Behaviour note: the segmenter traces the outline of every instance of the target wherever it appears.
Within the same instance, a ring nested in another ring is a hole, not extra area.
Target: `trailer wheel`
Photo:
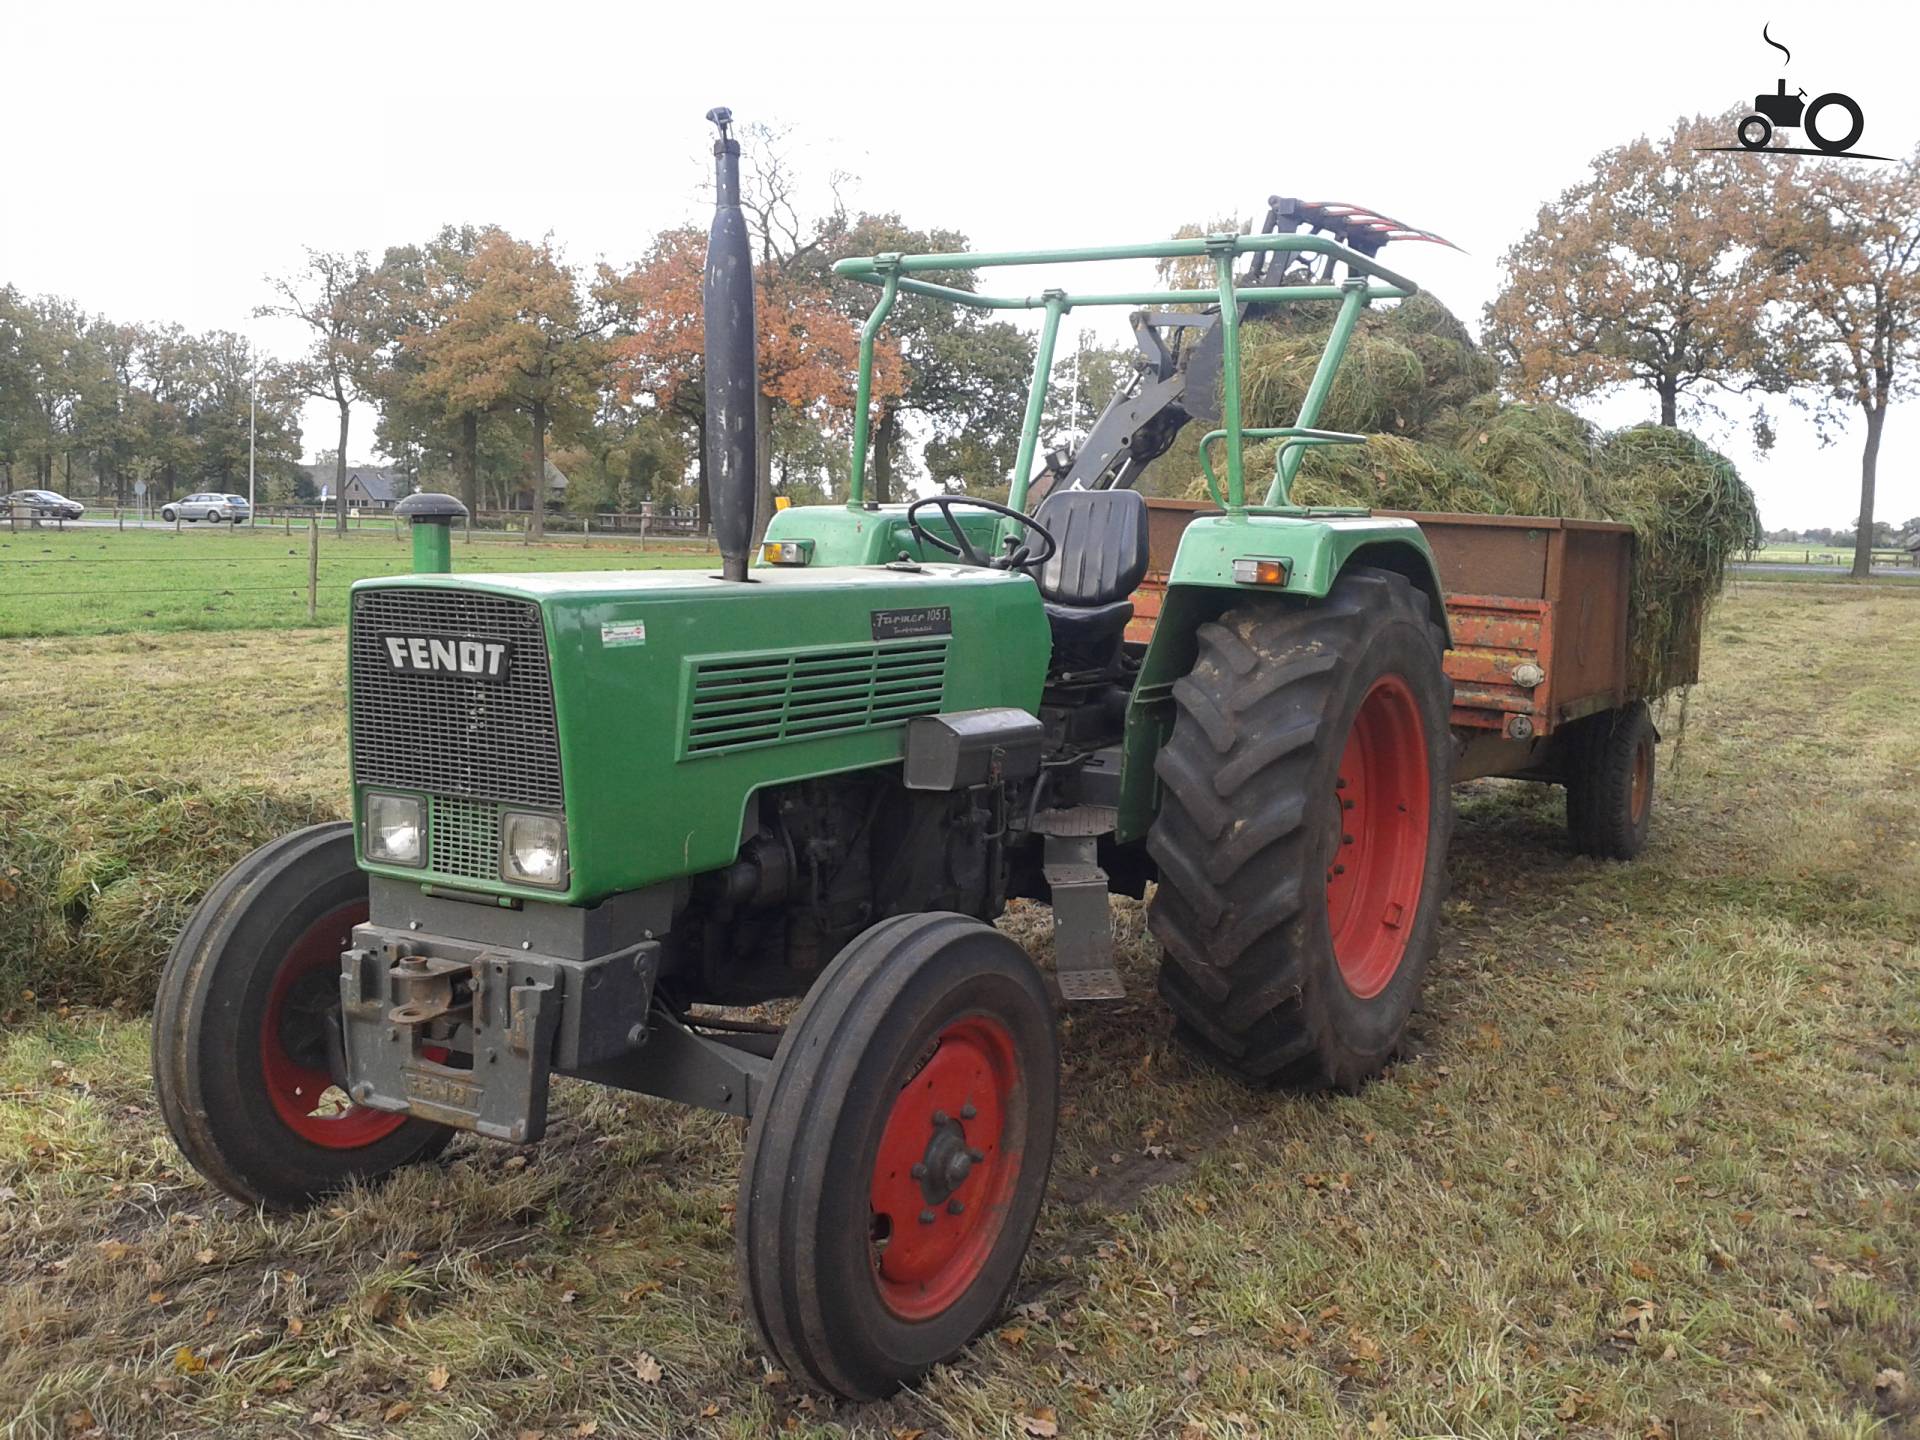
[[[1195,666],[1174,686],[1175,722],[1155,762],[1164,797],[1147,842],[1160,876],[1148,923],[1164,948],[1159,984],[1187,1047],[1218,1067],[1250,1081],[1354,1088],[1382,1068],[1399,1044],[1436,944],[1451,812],[1451,687],[1442,667],[1445,639],[1425,595],[1397,573],[1360,566],[1343,573],[1323,603],[1240,607],[1200,628]]]
[[[1644,849],[1650,834],[1655,783],[1657,732],[1644,700],[1584,720],[1570,750],[1566,776],[1568,829],[1575,849],[1579,854],[1624,861],[1637,857]]]
[[[748,1136],[736,1212],[737,1268],[764,1345],[792,1372],[849,1399],[875,1399],[914,1381],[961,1349],[996,1316],[1017,1276],[1045,1190],[1054,1137],[1059,1065],[1051,1004],[1036,967],[1015,942],[975,919],[940,911],[883,920],[850,943],[821,975],[784,1036]]]
[[[440,1152],[454,1135],[447,1127],[353,1104],[334,1086],[329,1057],[340,999],[339,956],[353,927],[368,918],[368,880],[355,864],[352,825],[342,822],[306,828],[271,842],[242,860],[213,887],[186,925],[163,970],[153,1019],[152,1056],[156,1094],[169,1131],[189,1161],[212,1183],[247,1203],[289,1208]]]

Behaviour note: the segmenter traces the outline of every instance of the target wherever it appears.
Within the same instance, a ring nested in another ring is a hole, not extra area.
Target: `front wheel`
[[[1741,120],[1737,128],[1737,137],[1742,147],[1748,150],[1758,150],[1764,148],[1771,138],[1773,132],[1771,123],[1763,116],[1758,114],[1750,114]]]
[[[355,864],[352,826],[340,821],[304,829],[269,843],[241,861],[212,888],[184,929],[163,971],[153,1019],[152,1054],[156,1093],[169,1130],[188,1160],[213,1184],[248,1203],[293,1208],[361,1179],[370,1179],[440,1152],[455,1133],[442,1126],[353,1104],[335,1084],[330,1057],[339,1049],[340,957],[354,926],[368,919],[369,880]]]
[[[988,925],[958,914],[937,912],[883,920],[852,941],[823,973],[784,1036],[749,1133],[736,1211],[738,1269],[761,1340],[793,1373],[849,1399],[879,1399],[955,1354],[996,1317],[1018,1273],[1045,1191],[1055,1129],[1059,1063],[1051,1003],[1037,969],[1017,944]]]
[[[1353,565],[1320,603],[1244,605],[1199,628],[1197,662],[1174,687],[1175,723],[1155,762],[1163,798],[1147,842],[1160,874],[1148,921],[1164,949],[1159,988],[1176,1016],[1178,1037],[1201,1058],[1246,1080],[1354,1089],[1385,1065],[1401,1041],[1437,941],[1451,813],[1451,687],[1442,667],[1446,639],[1425,594],[1396,572]]]

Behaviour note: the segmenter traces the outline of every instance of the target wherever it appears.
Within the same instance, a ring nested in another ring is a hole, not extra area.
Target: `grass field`
[[[258,530],[206,528],[179,532],[89,530],[0,532],[0,637],[275,628],[307,623],[308,535],[298,530],[291,536],[264,526]],[[631,540],[526,544],[496,536],[454,543],[457,570],[517,571],[620,567],[642,569],[713,564],[712,553],[677,542],[650,541],[643,550]],[[345,615],[347,588],[354,580],[409,570],[411,553],[389,524],[340,537],[322,531],[317,603],[322,620]]]
[[[1842,547],[1830,545],[1770,543],[1755,550],[1741,553],[1737,558],[1753,561],[1780,563],[1827,565],[1850,565],[1853,557],[1852,545]],[[1875,564],[1882,566],[1906,566],[1911,564],[1909,552],[1903,547],[1876,549]]]
[[[19,1007],[0,1042],[0,1414],[16,1435],[827,1436],[911,1437],[1593,1435],[1641,1438],[1920,1434],[1920,855],[1920,594],[1901,587],[1741,585],[1718,608],[1684,724],[1668,715],[1654,846],[1628,867],[1570,857],[1554,791],[1487,783],[1462,793],[1444,947],[1404,1060],[1357,1098],[1251,1094],[1195,1068],[1169,1045],[1138,905],[1117,914],[1134,1001],[1066,1011],[1063,1138],[1041,1231],[1005,1322],[917,1392],[874,1407],[833,1406],[767,1371],[744,1329],[732,1284],[731,1206],[742,1131],[731,1121],[561,1082],[549,1140],[525,1153],[462,1139],[437,1166],[298,1218],[263,1218],[216,1197],[178,1160],[151,1103],[142,1019],[98,1010]],[[113,774],[264,787],[337,805],[342,775],[340,632],[134,636],[0,642],[10,757],[78,797]],[[1005,923],[1046,963],[1044,912],[1020,908]]]

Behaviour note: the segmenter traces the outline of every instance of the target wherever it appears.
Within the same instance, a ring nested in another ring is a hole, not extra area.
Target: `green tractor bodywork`
[[[438,825],[473,823],[453,798],[429,794],[427,865],[399,867],[361,860],[371,873],[437,886],[579,905],[728,865],[739,850],[745,806],[762,785],[899,763],[903,724],[913,715],[993,707],[1036,707],[1047,664],[1048,631],[1031,583],[1007,572],[943,565],[908,571],[879,567],[762,571],[749,587],[697,573],[616,571],[522,575],[420,575],[359,582],[355,594],[425,590],[496,595],[538,607],[550,671],[570,863],[566,887],[539,891],[490,876],[434,868],[435,854],[465,854],[474,847],[433,843]],[[355,813],[363,815],[366,789],[421,794],[414,786],[357,783]],[[948,611],[944,633],[941,626],[915,623],[923,611]]]
[[[1195,630],[1247,593],[1321,599],[1355,557],[1405,574],[1428,595],[1445,623],[1438,575],[1428,543],[1415,522],[1352,510],[1289,505],[1288,490],[1309,446],[1364,442],[1364,436],[1315,429],[1361,309],[1374,300],[1407,298],[1415,284],[1323,236],[1291,235],[1222,235],[1136,246],[983,254],[887,255],[839,262],[837,272],[879,286],[881,294],[863,329],[848,501],[841,505],[793,507],[775,513],[765,539],[799,546],[805,567],[860,566],[927,557],[907,525],[904,504],[875,505],[865,499],[873,350],[886,318],[902,294],[985,310],[1039,309],[1044,314],[1009,501],[1013,509],[1024,509],[1060,320],[1073,308],[1215,303],[1222,316],[1222,427],[1203,438],[1202,455],[1208,487],[1223,513],[1198,517],[1185,528],[1168,577],[1165,601],[1142,664],[1125,727],[1121,802],[1116,839],[1123,843],[1144,837],[1155,811],[1154,755],[1171,724],[1171,686],[1193,663]],[[1339,311],[1293,427],[1248,429],[1241,422],[1238,305],[1250,301],[1339,304]],[[923,272],[1210,256],[1219,282],[1215,290],[1072,293],[1056,290],[1020,297],[986,295],[915,278]],[[1316,253],[1340,260],[1349,275],[1343,284],[1235,287],[1233,257],[1261,250]],[[1275,470],[1260,504],[1249,504],[1243,442],[1278,438]],[[1236,561],[1273,558],[1285,564],[1284,585],[1257,585],[1235,579]],[[965,517],[982,551],[993,551],[1007,523],[985,513]],[[1226,474],[1215,474],[1211,453],[1215,441],[1224,443]]]
[[[909,716],[998,706],[1036,711],[1048,661],[1048,631],[1033,584],[1019,574],[943,564],[909,530],[903,505],[876,506],[864,500],[868,439],[864,402],[857,411],[848,502],[776,512],[765,541],[798,547],[803,564],[756,564],[753,585],[735,586],[705,575],[617,571],[526,576],[432,575],[359,581],[355,593],[427,586],[519,598],[538,606],[550,660],[570,865],[565,888],[539,891],[471,872],[415,867],[362,863],[374,873],[436,886],[576,904],[722,867],[735,858],[744,808],[759,787],[898,763]],[[981,255],[889,255],[839,263],[840,272],[880,284],[882,293],[863,331],[859,395],[870,393],[874,340],[901,293],[988,309],[1038,308],[1045,313],[1009,504],[1024,507],[1059,320],[1074,307],[1217,302],[1226,321],[1222,365],[1223,428],[1206,438],[1225,442],[1226,475],[1208,474],[1223,513],[1195,518],[1183,534],[1125,723],[1118,842],[1142,838],[1155,812],[1154,756],[1171,723],[1171,684],[1192,665],[1196,629],[1246,593],[1321,598],[1355,556],[1405,572],[1438,602],[1438,583],[1427,542],[1412,521],[1286,504],[1286,488],[1307,445],[1359,442],[1362,437],[1313,429],[1359,311],[1368,301],[1409,296],[1414,285],[1324,237],[1239,235],[1147,245]],[[1294,427],[1246,430],[1239,424],[1238,301],[1339,302],[1339,315]],[[1219,289],[994,297],[914,279],[916,272],[1195,255],[1214,257]],[[1234,288],[1231,258],[1260,248],[1330,253],[1350,268],[1344,285]],[[1263,504],[1248,505],[1241,442],[1278,436],[1283,442]],[[949,635],[883,638],[877,617],[932,607],[950,610]],[[1234,578],[1236,561],[1280,560],[1285,584],[1253,585]],[[427,793],[428,827],[475,824],[462,807]],[[1006,522],[984,512],[963,517],[984,552],[994,551]],[[356,784],[355,815],[364,816],[365,789],[416,789]]]

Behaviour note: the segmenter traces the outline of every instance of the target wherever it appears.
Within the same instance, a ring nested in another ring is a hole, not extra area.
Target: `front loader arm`
[[[1166,452],[1189,420],[1218,421],[1222,334],[1217,305],[1200,311],[1134,312],[1130,317],[1139,354],[1134,382],[1113,396],[1078,448],[1053,450],[1028,491],[1028,503],[1036,507],[1054,488],[1133,488],[1151,462]],[[1371,259],[1388,241],[1417,241],[1454,246],[1444,238],[1345,202],[1305,202],[1292,197],[1271,196],[1260,233],[1293,232],[1323,233]],[[1323,257],[1317,277],[1312,256],[1262,251],[1253,255],[1241,283],[1245,286],[1333,280],[1335,257]],[[1249,302],[1238,306],[1239,319],[1256,318],[1274,308],[1270,302]]]

